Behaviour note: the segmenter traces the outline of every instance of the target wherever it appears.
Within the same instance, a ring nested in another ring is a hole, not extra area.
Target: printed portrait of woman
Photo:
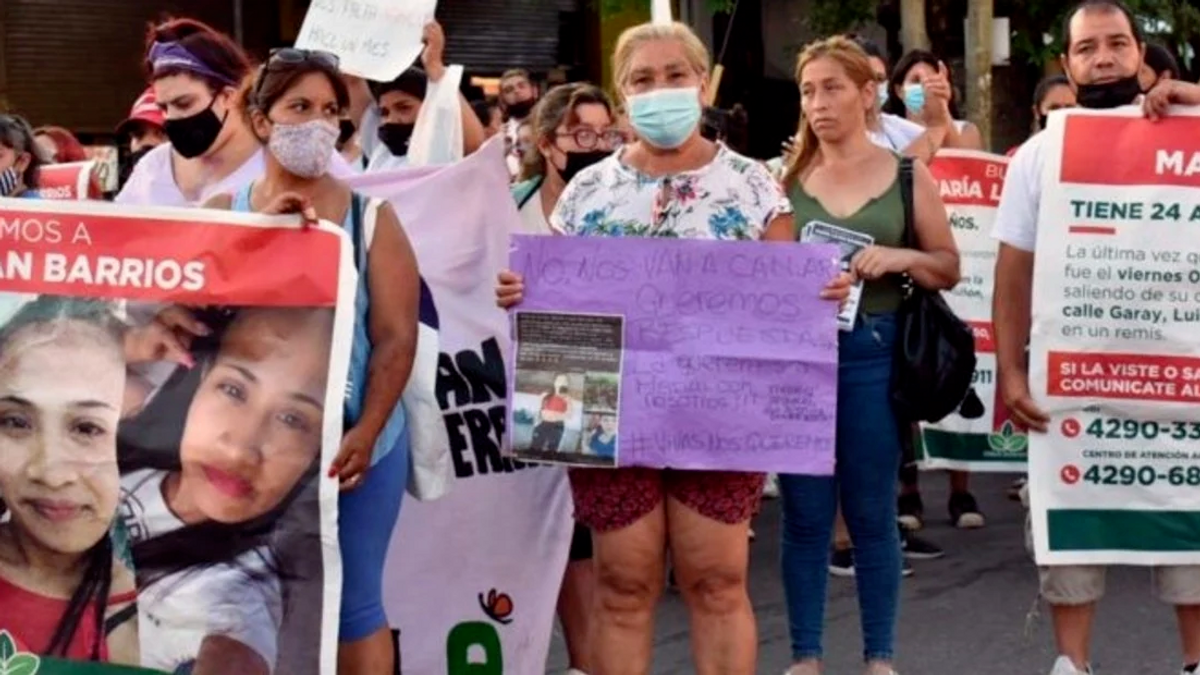
[[[105,302],[43,296],[22,306],[0,328],[0,628],[9,632],[18,650],[67,659],[137,665],[138,660],[134,575],[115,555],[110,532],[118,503],[117,432],[125,385],[122,325]]]
[[[132,331],[125,344],[133,370],[127,406],[133,414],[122,426],[120,436],[122,518],[130,535],[138,581],[143,665],[174,673],[232,672],[254,674],[315,672],[319,666],[312,650],[319,640],[324,589],[317,490],[333,319],[333,310],[278,308],[194,311],[172,306]],[[290,640],[310,656],[304,664],[280,666],[290,651],[283,646]]]

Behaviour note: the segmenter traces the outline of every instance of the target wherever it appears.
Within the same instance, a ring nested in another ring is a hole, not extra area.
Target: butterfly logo
[[[512,622],[512,615],[515,609],[513,601],[509,595],[499,592],[493,588],[485,595],[481,592],[478,597],[481,609],[491,619],[501,624],[506,625]]]

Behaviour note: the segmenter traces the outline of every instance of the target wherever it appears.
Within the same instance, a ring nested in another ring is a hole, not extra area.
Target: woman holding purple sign
[[[690,614],[694,657],[697,673],[754,674],[757,646],[755,622],[746,589],[749,520],[759,506],[764,475],[753,473],[620,468],[570,470],[577,520],[593,530],[597,586],[592,616],[592,668],[597,672],[643,672],[650,668],[655,608],[664,583],[668,547],[678,582]],[[794,240],[791,207],[777,183],[761,165],[701,136],[700,119],[709,84],[710,57],[702,42],[684,24],[644,24],[624,31],[613,56],[616,81],[638,139],[609,157],[579,172],[565,189],[549,222],[561,234],[593,236],[645,236],[721,240]],[[506,308],[520,303],[523,289],[520,276],[502,273],[497,301]],[[838,278],[822,294],[836,303],[848,295],[849,278]]]
[[[868,119],[876,114],[877,85],[866,52],[851,39],[836,37],[810,45],[800,56],[796,74],[801,93],[802,111],[797,146],[783,179],[796,213],[796,239],[810,224],[872,242],[854,253],[849,266],[864,285],[852,329],[840,333],[836,435],[836,475],[824,477],[789,475],[779,477],[783,508],[783,579],[788,608],[794,675],[818,675],[821,671],[821,644],[826,594],[828,551],[839,499],[853,543],[867,674],[895,675],[892,665],[901,568],[901,544],[897,527],[897,476],[902,455],[901,434],[910,432],[908,424],[899,422],[892,407],[891,384],[899,310],[904,296],[904,278],[929,290],[951,289],[959,280],[959,255],[936,184],[928,169],[874,144],[868,136]],[[912,233],[917,247],[906,247],[906,204],[912,204]]]

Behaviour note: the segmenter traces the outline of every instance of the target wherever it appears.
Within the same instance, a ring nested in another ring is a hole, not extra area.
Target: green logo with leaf
[[[10,633],[6,630],[0,630],[0,675],[36,675],[40,667],[40,660],[37,655],[18,652],[14,641]]]
[[[1014,455],[1026,453],[1028,445],[1028,437],[1024,434],[1017,432],[1011,421],[1005,421],[998,431],[989,435],[988,440],[988,445],[993,452],[1004,455]]]

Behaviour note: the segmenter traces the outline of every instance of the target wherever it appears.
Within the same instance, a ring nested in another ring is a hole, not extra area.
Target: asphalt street
[[[916,574],[904,581],[897,640],[897,669],[901,675],[1047,675],[1055,658],[1049,618],[1044,609],[1026,633],[1027,620],[1036,598],[1036,573],[1023,547],[1021,506],[1004,495],[1012,476],[976,476],[973,489],[989,521],[985,529],[965,533],[950,528],[945,514],[946,480],[939,474],[922,475],[928,519],[924,535],[948,550],[945,559],[915,562]],[[1112,571],[1096,628],[1093,655],[1096,675],[1178,675],[1181,667],[1173,612],[1152,597],[1148,569],[1120,568]],[[750,590],[758,621],[760,643],[758,674],[783,674],[789,663],[786,611],[778,569],[780,512],[778,501],[767,501],[754,526],[758,536],[752,548]],[[830,579],[825,645],[828,675],[860,675],[861,638],[853,580]],[[658,616],[653,674],[682,675],[694,672],[690,662],[686,613],[678,594],[668,594]],[[547,672],[559,675],[567,669],[561,639],[555,640]]]

